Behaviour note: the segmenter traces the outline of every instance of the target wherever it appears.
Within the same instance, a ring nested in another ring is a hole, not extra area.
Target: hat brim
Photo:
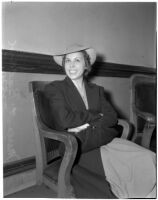
[[[89,56],[90,58],[90,64],[93,65],[96,59],[96,52],[93,48],[81,47],[83,48],[78,48],[74,50],[65,51],[65,52],[58,54],[53,56],[54,60],[58,65],[62,66],[62,63],[64,55],[70,54],[72,53],[79,52],[83,50],[85,50]]]

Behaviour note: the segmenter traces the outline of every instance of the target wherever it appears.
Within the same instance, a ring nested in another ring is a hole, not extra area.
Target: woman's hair
[[[84,57],[85,65],[86,68],[83,75],[85,77],[87,77],[89,73],[90,73],[92,69],[90,61],[90,57],[89,56],[85,50],[81,50],[83,51],[79,51],[83,54]],[[65,64],[66,54],[63,56],[62,65],[64,69],[65,72]]]

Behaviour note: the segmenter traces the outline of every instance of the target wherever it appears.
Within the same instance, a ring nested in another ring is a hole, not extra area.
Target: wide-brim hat
[[[89,56],[90,60],[90,64],[93,65],[96,59],[96,51],[91,47],[84,46],[77,44],[73,44],[75,45],[72,45],[68,47],[63,51],[54,55],[53,56],[53,57],[55,61],[58,65],[62,66],[62,63],[64,55],[72,53],[79,52],[83,50],[85,50]]]

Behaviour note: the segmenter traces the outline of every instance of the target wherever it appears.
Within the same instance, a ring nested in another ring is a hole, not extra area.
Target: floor
[[[20,191],[10,195],[5,196],[4,198],[56,198],[57,196],[55,192],[44,185],[38,186],[36,185]]]

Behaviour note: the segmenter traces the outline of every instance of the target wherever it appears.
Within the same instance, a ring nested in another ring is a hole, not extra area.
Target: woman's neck
[[[83,78],[79,78],[81,79],[72,80],[72,81],[79,90],[82,90],[84,86],[84,82]]]

